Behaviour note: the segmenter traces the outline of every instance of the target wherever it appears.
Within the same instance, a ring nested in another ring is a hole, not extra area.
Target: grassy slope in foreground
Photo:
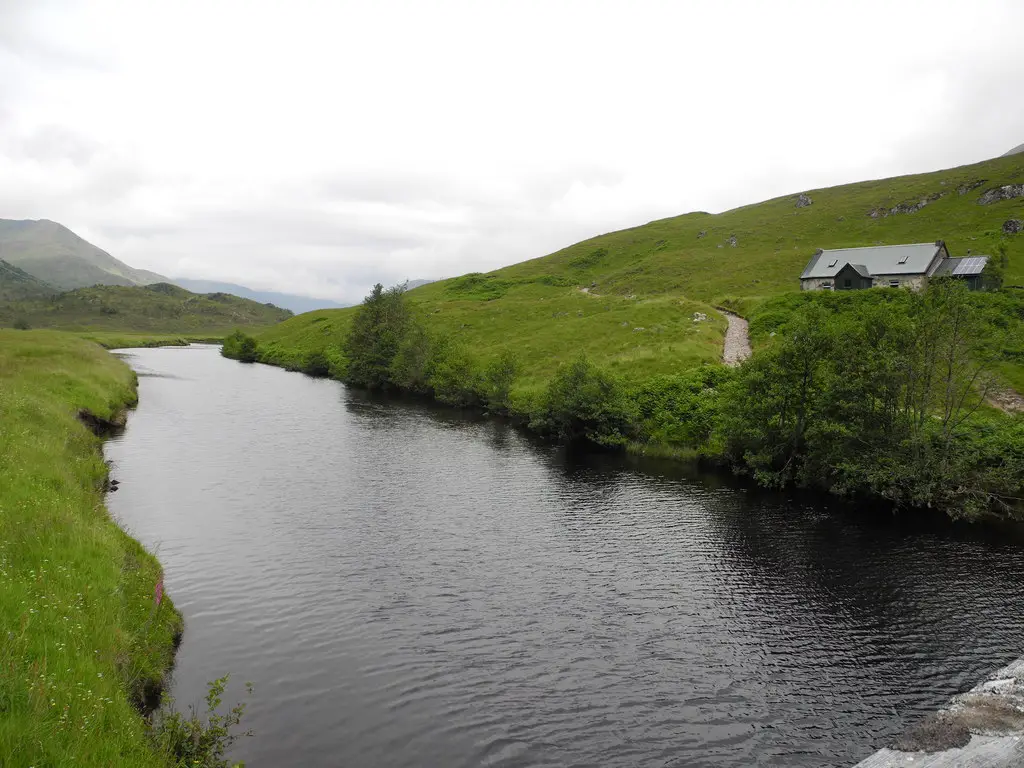
[[[165,282],[143,287],[96,286],[74,290],[49,298],[0,304],[0,327],[13,325],[21,320],[33,328],[52,328],[70,331],[169,334],[209,337],[222,336],[238,327],[253,328],[270,326],[292,316],[289,311],[226,294],[199,295]]]
[[[160,764],[148,746],[141,717],[132,702],[159,684],[172,662],[174,639],[181,629],[181,618],[168,599],[154,612],[154,586],[161,572],[158,562],[114,523],[103,506],[103,485],[106,473],[98,439],[75,416],[81,408],[108,420],[135,401],[135,377],[127,366],[88,341],[51,331],[0,331],[0,625],[4,634],[0,649],[0,763],[7,767],[52,765],[111,766],[150,766]]]
[[[525,370],[519,389],[536,389],[558,365],[585,349],[595,362],[635,380],[719,360],[725,323],[707,304],[732,305],[743,313],[758,305],[762,299],[799,290],[799,276],[814,249],[946,240],[953,255],[991,253],[1002,240],[1003,221],[1024,218],[1024,197],[980,206],[977,199],[988,189],[1024,181],[1024,155],[1013,155],[955,169],[807,191],[814,204],[798,209],[795,194],[719,214],[691,213],[596,237],[551,254],[475,277],[454,278],[415,289],[408,297],[426,316],[428,328],[454,333],[485,363],[507,347],[520,352]],[[319,351],[335,357],[353,310],[326,310],[303,314],[258,334],[262,361],[300,369],[308,355]],[[1007,284],[1024,284],[1024,234],[1005,239],[1009,256]],[[871,217],[871,212],[935,197],[917,212]],[[692,323],[693,311],[708,311],[710,323]]]

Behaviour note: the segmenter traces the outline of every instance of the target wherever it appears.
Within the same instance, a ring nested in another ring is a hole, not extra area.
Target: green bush
[[[598,265],[609,255],[608,249],[604,247],[600,247],[588,253],[573,258],[569,261],[569,265],[573,268],[581,270],[585,270]]]
[[[564,443],[589,442],[604,446],[623,446],[633,434],[637,413],[636,406],[628,399],[620,382],[608,372],[597,367],[581,354],[573,363],[560,367],[547,387],[541,408],[531,421],[531,427]]]
[[[321,377],[326,377],[330,375],[330,363],[324,351],[311,351],[304,358],[302,367],[302,371],[310,376]]]
[[[419,394],[426,394],[430,392],[429,380],[431,357],[434,345],[421,322],[414,320],[408,326],[390,366],[389,377],[392,383],[398,388]]]
[[[431,353],[428,369],[429,385],[436,399],[445,404],[462,407],[470,407],[480,405],[484,400],[485,385],[484,378],[466,348],[460,343],[449,338],[442,338],[435,343]]]
[[[17,318],[13,324],[13,328],[17,330],[31,330],[31,325],[27,320],[23,318]]]
[[[258,345],[255,339],[239,330],[237,330],[224,339],[222,346],[221,354],[226,357],[244,362],[256,362],[258,358]]]
[[[446,285],[446,292],[454,297],[477,300],[488,301],[498,299],[505,295],[513,283],[507,280],[500,280],[492,276],[479,273],[469,273],[469,274],[453,279]]]
[[[631,393],[638,410],[640,436],[644,441],[698,449],[706,449],[717,425],[722,386],[732,377],[732,369],[716,365],[697,368],[683,374],[658,376],[646,381]]]
[[[218,713],[228,678],[225,676],[208,684],[205,722],[193,705],[187,715],[175,711],[169,702],[154,715],[154,720],[150,728],[150,737],[158,754],[166,758],[169,765],[191,768],[228,768],[232,765],[223,755],[241,735],[252,735],[248,732],[237,734],[232,731],[240,724],[245,711],[245,704],[237,704],[225,714]],[[247,684],[247,693],[252,694],[252,684]]]
[[[487,407],[492,412],[506,413],[509,408],[509,400],[512,387],[519,373],[520,367],[518,356],[510,350],[505,350],[487,366],[484,377]]]

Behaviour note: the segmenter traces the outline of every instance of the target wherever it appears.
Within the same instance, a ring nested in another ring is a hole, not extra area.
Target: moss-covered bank
[[[108,471],[101,454],[101,439],[83,421],[112,422],[136,401],[136,379],[129,367],[92,342],[58,332],[0,330],[0,764],[7,766],[152,766],[164,763],[152,750],[141,709],[160,687],[171,666],[183,619],[166,596],[157,606],[155,591],[163,579],[159,562],[113,522],[102,502]]]

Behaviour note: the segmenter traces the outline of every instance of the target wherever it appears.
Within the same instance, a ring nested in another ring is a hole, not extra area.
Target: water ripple
[[[413,405],[375,401],[330,382],[224,360],[208,349],[134,351],[129,360],[141,373],[141,403],[124,435],[107,446],[121,490],[108,501],[118,519],[161,556],[169,591],[186,616],[187,628],[173,691],[180,704],[200,700],[206,681],[228,672],[257,684],[247,723],[256,733],[234,755],[252,766],[708,766],[848,766],[891,738],[900,727],[1024,652],[1024,546],[1020,539],[985,537],[946,526],[900,526],[786,497],[752,494],[713,477],[686,477],[665,466],[635,468],[612,459],[568,457],[498,424]]]

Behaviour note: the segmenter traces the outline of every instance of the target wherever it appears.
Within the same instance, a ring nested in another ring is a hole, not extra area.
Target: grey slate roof
[[[915,244],[824,250],[812,257],[800,278],[832,278],[848,263],[853,264],[859,273],[866,277],[871,275],[912,274],[925,274],[937,253],[944,247],[941,243],[932,242]],[[860,270],[866,270],[867,274]]]
[[[978,275],[982,274],[989,260],[989,256],[982,255],[980,256],[975,256],[944,259],[935,271],[934,276],[952,275],[966,277]]]

